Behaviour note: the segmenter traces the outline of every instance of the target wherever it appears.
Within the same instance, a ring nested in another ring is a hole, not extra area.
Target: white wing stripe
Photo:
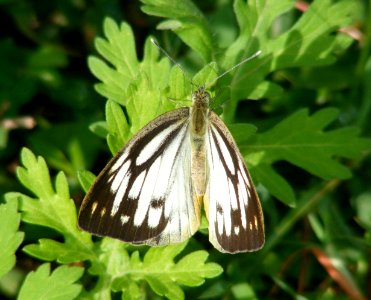
[[[238,209],[237,192],[235,189],[233,184],[230,178],[228,179],[227,179],[229,190],[229,197],[232,210],[236,210]]]
[[[245,172],[242,172],[246,169],[245,168],[242,161],[240,159],[239,161],[239,168],[240,172],[243,177],[244,181],[247,186],[247,187],[251,188],[250,181],[249,181]]]
[[[240,177],[241,178],[239,175],[238,190],[240,204],[241,214],[241,223],[244,229],[246,229],[247,224],[246,219],[247,221],[246,213],[247,201],[247,195],[246,191],[242,186],[242,181],[240,181]]]
[[[235,169],[231,155],[228,149],[225,144],[224,140],[223,139],[220,135],[218,131],[214,129],[212,129],[214,133],[217,140],[219,146],[220,146],[223,157],[228,168],[232,174],[235,174]]]
[[[136,159],[136,163],[137,165],[141,165],[149,160],[154,154],[157,149],[159,149],[162,144],[166,142],[167,138],[171,132],[175,130],[180,125],[176,123],[172,125],[171,125],[163,130],[161,133],[156,136],[148,143],[145,146],[141,151]]]
[[[248,193],[247,195],[248,190],[245,189],[243,185],[244,182],[242,178],[243,178],[240,171],[238,173],[238,193],[240,197],[240,202],[242,198],[243,203],[240,204],[243,206],[247,206],[248,204]]]
[[[130,160],[128,160],[120,169],[114,176],[114,178],[110,187],[112,193],[115,193],[118,189],[120,186],[122,182],[124,177],[128,175],[127,174],[130,164]]]
[[[218,229],[218,234],[222,235],[224,233],[230,237],[232,228],[231,217],[231,203],[226,201],[231,200],[231,192],[229,186],[229,180],[225,171],[221,158],[218,153],[215,142],[210,134],[208,135],[209,147],[210,151],[209,160],[210,171],[209,186],[208,190],[210,194],[209,198],[210,200],[210,209],[209,216],[210,226],[214,227],[216,221]],[[234,206],[237,207],[236,194],[235,196]],[[215,130],[214,133],[218,133]]]
[[[134,226],[141,226],[146,216],[152,198],[153,192],[155,188],[157,179],[159,175],[159,168],[161,160],[159,156],[151,166],[145,177],[144,183],[143,183],[141,192],[138,200],[137,209],[134,216]]]
[[[128,156],[126,152],[125,154],[121,155],[109,170],[109,174],[110,174],[114,173],[117,169],[121,168],[127,157]]]
[[[177,135],[168,146],[165,151],[166,151],[166,155],[162,155],[160,168],[161,170],[161,175],[157,179],[157,183],[155,189],[153,193],[153,197],[158,199],[166,195],[168,191],[164,192],[164,187],[168,187],[171,182],[171,174],[174,169],[174,162],[176,159],[176,155],[179,149],[179,146],[182,142],[182,138],[183,138],[188,127],[184,126]],[[164,136],[163,138],[165,139],[168,137]]]
[[[134,199],[138,198],[142,188],[146,173],[146,171],[142,171],[138,177],[135,180],[129,191],[128,196],[129,198]]]
[[[117,173],[115,178],[113,182],[120,183],[116,190],[114,190],[110,189],[113,194],[116,192],[110,215],[113,216],[116,214],[119,208],[122,201],[124,195],[128,187],[129,177],[130,177],[128,173],[122,173],[120,168],[120,171]],[[126,165],[124,169],[128,169]],[[124,176],[124,178],[122,181],[122,176]],[[125,163],[128,164],[129,162]],[[112,186],[110,187],[113,187],[113,183]]]
[[[190,174],[191,172],[191,163],[190,159],[191,147],[190,140],[188,137],[188,127],[185,125],[167,147],[163,156],[170,163],[161,163],[161,176],[164,174],[162,168],[169,167],[172,171],[167,179],[168,181],[164,187],[168,188],[163,212],[165,217],[169,217],[168,223],[160,235],[155,238],[145,241],[146,244],[155,245],[171,244],[180,242],[193,235],[199,226],[199,223],[193,203],[193,194]]]

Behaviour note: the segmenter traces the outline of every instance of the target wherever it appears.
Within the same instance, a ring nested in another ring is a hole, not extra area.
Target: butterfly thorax
[[[199,137],[203,137],[205,134],[207,126],[208,115],[209,109],[209,103],[210,97],[209,92],[208,94],[202,86],[197,91],[193,93],[192,97],[193,105],[191,109],[191,124],[192,134]]]
[[[193,103],[190,116],[191,120],[191,136],[190,134],[192,149],[191,159],[192,161],[192,180],[194,188],[196,205],[201,206],[201,202],[206,190],[208,169],[207,164],[207,159],[205,155],[205,138],[208,125],[209,104],[210,96],[205,90],[204,88],[200,88],[195,92],[194,92],[192,97]]]

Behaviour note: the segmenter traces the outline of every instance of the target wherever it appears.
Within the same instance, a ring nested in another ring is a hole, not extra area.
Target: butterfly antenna
[[[249,57],[248,57],[244,59],[240,62],[224,72],[215,79],[210,86],[214,84],[217,80],[229,73],[240,66],[248,61],[249,61],[260,55],[263,52],[260,50],[258,51]]]
[[[150,38],[150,41],[166,56],[174,65],[178,67],[189,80],[192,84],[192,80],[187,76],[187,74],[179,63],[174,60],[157,42],[154,38]]]

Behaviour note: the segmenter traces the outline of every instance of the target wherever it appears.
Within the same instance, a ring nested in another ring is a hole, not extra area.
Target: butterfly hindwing
[[[214,113],[209,111],[209,124],[206,139],[208,163],[210,171],[209,176],[209,181],[204,199],[205,207],[209,222],[209,239],[215,248],[223,252],[234,253],[259,250],[264,244],[264,230],[262,210],[258,197],[253,184],[242,157],[232,136],[222,120]]]
[[[189,108],[182,108],[167,113],[157,118],[151,122],[135,135],[123,149],[113,158],[99,175],[83,201],[79,216],[79,226],[83,229],[97,235],[108,236],[132,243],[155,245],[168,244],[180,242],[188,238],[197,230],[199,223],[199,214],[194,206],[192,181],[190,175],[190,159],[191,147],[189,137]]]

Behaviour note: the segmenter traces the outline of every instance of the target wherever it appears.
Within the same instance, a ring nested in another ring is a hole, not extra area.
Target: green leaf
[[[171,71],[169,81],[169,91],[168,96],[170,99],[174,99],[176,101],[183,101],[189,97],[190,95],[190,80],[186,78],[186,75],[179,67],[175,66]]]
[[[93,56],[88,58],[88,64],[90,69],[96,77],[104,83],[96,85],[97,91],[107,98],[115,101],[119,103],[125,103],[125,92],[131,81],[135,80],[139,71],[139,63],[136,56],[135,45],[132,29],[125,23],[122,23],[120,27],[111,18],[106,18],[104,22],[104,31],[107,39],[97,38],[96,41],[96,47],[98,51],[109,63],[109,65],[105,62],[98,58]],[[111,66],[115,68],[114,70]]]
[[[62,243],[49,239],[39,239],[37,244],[31,244],[24,247],[23,250],[26,253],[34,257],[47,261],[52,261],[56,260],[62,263],[68,263],[83,260],[88,258],[89,253],[82,253],[83,249],[82,249],[81,245],[72,245],[69,243]]]
[[[215,83],[215,80],[218,74],[217,71],[217,63],[213,62],[209,64],[204,66],[193,78],[192,82],[198,86],[204,86],[208,87],[211,83]]]
[[[53,190],[47,166],[44,159],[40,157],[36,158],[31,151],[26,148],[23,148],[21,154],[21,161],[25,167],[23,168],[21,167],[17,168],[17,176],[21,183],[27,188],[35,194],[41,198],[46,198],[54,196]]]
[[[1,256],[0,265],[0,278],[8,272],[14,267],[16,260],[15,252],[23,240],[24,236],[24,233],[18,231],[19,226],[20,222],[20,215],[17,211],[17,202],[10,199],[6,204],[0,205],[0,258]]]
[[[268,164],[261,163],[258,167],[254,168],[254,167],[250,169],[253,176],[256,181],[261,183],[268,189],[271,194],[289,206],[294,207],[295,205],[295,194],[292,188],[289,183]]]
[[[89,126],[89,130],[98,136],[102,138],[106,138],[106,137],[108,133],[107,129],[107,125],[106,122],[102,121],[98,121],[98,122],[93,123]]]
[[[51,273],[50,272],[50,264],[43,264],[35,271],[28,274],[21,288],[18,298],[19,300],[36,299],[56,299],[61,300],[65,299],[68,300],[73,299],[79,295],[82,289],[81,285],[74,283],[83,275],[83,269],[78,267],[60,266]]]
[[[29,139],[32,149],[44,157],[49,167],[53,167],[54,169],[61,170],[65,173],[67,177],[74,177],[77,170],[83,169],[92,163],[92,158],[94,157],[97,150],[97,140],[94,135],[87,132],[87,128],[88,122],[83,121],[81,122],[74,122],[54,124],[52,126],[48,126],[31,134]]]
[[[143,60],[139,62],[135,53],[135,43],[131,28],[126,23],[122,23],[120,27],[111,19],[107,18],[104,23],[104,31],[106,39],[98,38],[97,43],[98,51],[110,65],[101,59],[94,57],[89,58],[89,66],[95,76],[102,81],[97,87],[98,92],[110,100],[106,105],[107,133],[107,140],[112,153],[116,153],[127,142],[129,138],[150,121],[162,113],[176,107],[169,99],[164,97],[165,90],[168,86],[170,74],[170,67],[168,59],[165,58],[159,59],[159,51],[157,47],[150,42],[150,38],[147,39],[145,44]],[[172,78],[172,83],[180,85],[182,80],[178,75]],[[129,117],[129,121],[118,104],[125,105],[125,111]],[[104,129],[99,131],[103,133]]]
[[[115,280],[125,274],[130,274],[130,261],[127,249],[127,244],[115,239],[108,238],[104,238],[96,244],[95,250],[97,255],[90,257],[91,267],[87,270],[91,274],[98,277],[97,283],[93,289],[85,293],[86,299],[104,299],[111,296],[111,290],[116,292],[121,290],[125,291],[128,289],[134,289],[131,283],[135,283],[134,280],[126,278],[122,285],[118,286],[115,285]]]
[[[78,177],[80,184],[85,192],[87,192],[93,183],[96,177],[94,174],[88,171],[79,171],[77,175],[78,175]]]
[[[254,292],[253,288],[247,283],[239,283],[234,285],[233,285],[231,289],[234,297],[235,297],[236,300],[242,299],[246,299],[253,300],[258,299]]]
[[[367,192],[360,195],[356,198],[354,200],[354,204],[357,212],[358,222],[369,232],[371,232],[371,213],[370,215],[371,209],[371,193]]]
[[[144,4],[141,9],[147,14],[170,19],[161,23],[157,28],[160,29],[169,29],[175,32],[183,41],[187,45],[198,53],[203,59],[205,63],[209,62],[213,59],[214,47],[212,41],[212,35],[207,20],[200,10],[194,5],[192,1],[186,0],[171,1],[157,0],[140,0]]]
[[[238,144],[242,144],[247,142],[251,137],[251,136],[255,134],[257,129],[254,125],[243,123],[238,123],[234,124],[230,124],[228,127],[234,138],[237,143]]]
[[[91,251],[92,244],[90,235],[79,230],[77,226],[76,209],[73,200],[69,197],[68,185],[64,175],[61,171],[56,177],[55,189],[53,188],[48,170],[43,157],[36,158],[30,150],[23,148],[21,155],[21,160],[24,167],[17,168],[17,175],[19,179],[27,188],[33,192],[36,198],[32,198],[28,196],[18,193],[9,193],[9,197],[20,201],[20,209],[22,213],[22,221],[55,229],[57,231],[64,236],[66,242],[62,243],[46,240],[41,240],[39,245],[28,245],[23,249],[28,253],[41,259],[52,260],[67,263],[86,259],[90,255],[94,255]]]
[[[197,251],[187,255],[181,259],[178,263],[174,264],[174,259],[183,249],[186,244],[177,245],[160,248],[151,248],[146,254],[143,261],[143,270],[147,273],[144,278],[150,285],[153,290],[160,295],[164,295],[170,299],[180,299],[184,298],[183,292],[178,286],[179,284],[187,286],[197,286],[202,284],[205,278],[212,278],[217,276],[222,273],[222,268],[218,265],[214,263],[205,263],[208,255],[207,251]]]
[[[124,144],[127,140],[129,135],[130,135],[129,128],[126,118],[119,104],[118,104],[113,101],[107,101],[106,106],[106,111],[107,129],[109,133],[107,137],[108,144],[112,153],[114,154],[118,152],[122,148]]]
[[[204,283],[205,278],[212,278],[217,276],[222,272],[222,268],[218,265],[214,263],[205,263],[208,256],[207,251],[195,251],[183,257],[175,264],[174,259],[177,257],[187,244],[183,243],[181,244],[173,245],[162,247],[153,247],[148,250],[141,262],[138,252],[134,252],[131,258],[131,266],[128,272],[134,280],[138,281],[143,280],[147,281],[151,288],[159,295],[167,297],[169,299],[184,299],[184,294],[179,285],[190,286],[198,286]],[[117,290],[122,288],[127,280],[127,275],[116,278],[113,284]]]
[[[371,145],[370,140],[357,137],[359,134],[359,129],[352,127],[347,127],[326,131],[323,129],[336,119],[338,115],[338,110],[331,108],[327,108],[321,110],[309,117],[308,110],[304,109],[298,111],[281,122],[271,129],[264,133],[256,135],[256,139],[253,145],[245,146],[241,146],[241,150],[255,152],[263,152],[263,157],[259,165],[260,170],[256,171],[263,184],[269,188],[271,192],[281,200],[289,205],[293,205],[293,195],[292,191],[283,178],[276,174],[274,170],[268,166],[277,161],[285,160],[319,177],[326,179],[336,178],[345,179],[350,177],[351,173],[348,168],[343,165],[336,158],[340,157],[351,158],[356,158],[360,156],[361,152],[367,150]]]
[[[230,84],[231,88],[231,101],[227,102],[224,111],[225,119],[229,122],[233,119],[239,99],[256,99],[255,96],[266,97],[273,94],[269,90],[280,91],[275,87],[270,87],[271,83],[264,80],[272,71],[290,67],[303,66],[318,66],[330,64],[334,62],[333,50],[338,46],[336,38],[338,34],[336,30],[349,24],[350,20],[349,13],[352,5],[351,1],[341,1],[333,5],[331,0],[313,1],[309,8],[293,26],[271,39],[271,29],[276,18],[285,13],[294,6],[294,2],[290,0],[279,1],[269,0],[251,1],[235,0],[234,8],[240,28],[240,35],[230,46],[222,57],[220,64],[225,70],[259,50],[263,51],[260,56],[237,69]],[[262,84],[268,93],[262,96]],[[343,47],[349,47],[349,44],[343,44]],[[276,98],[280,94],[274,94]]]

